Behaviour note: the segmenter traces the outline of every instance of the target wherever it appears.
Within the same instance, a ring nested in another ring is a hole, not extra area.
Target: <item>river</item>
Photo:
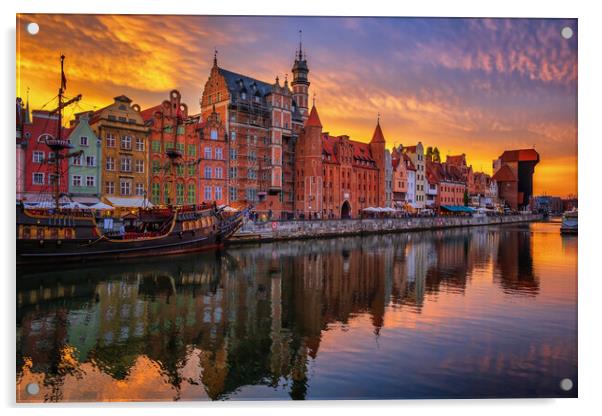
[[[223,251],[175,257],[81,266],[50,271],[17,270],[16,380],[18,401],[90,401],[367,399],[554,397],[577,397],[577,237],[560,235],[558,221],[354,237],[283,242],[230,247]],[[571,378],[574,387],[568,392],[560,388],[560,381]]]

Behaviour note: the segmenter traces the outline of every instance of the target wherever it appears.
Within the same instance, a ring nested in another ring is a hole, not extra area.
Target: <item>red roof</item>
[[[154,116],[155,113],[161,109],[162,105],[161,104],[146,109],[141,111],[140,114],[141,115],[143,120],[146,121],[151,120]]]
[[[404,153],[403,156],[404,160],[406,164],[407,169],[410,170],[416,171],[416,169],[411,159],[408,155]],[[414,147],[415,149],[415,146]]]
[[[373,136],[371,142],[372,143],[385,143],[385,139],[383,134],[379,123],[377,123],[377,125],[373,134]]]
[[[459,165],[465,165],[466,163],[465,154],[460,154],[462,155],[457,155],[447,156],[446,159],[446,163],[447,163],[458,166]]]
[[[528,161],[534,161],[539,162],[539,154],[533,149],[519,149],[517,150],[513,150],[505,151],[500,157],[503,162]]]
[[[326,155],[330,155],[331,159],[326,161],[329,162],[339,163],[337,155],[334,150],[335,146],[335,143],[337,139],[338,138],[330,136],[327,134],[323,134],[322,137],[323,151]]]
[[[307,119],[306,123],[306,127],[312,126],[313,127],[322,127],[321,121],[320,121],[317,110],[315,106],[313,106],[310,112],[309,118]]]
[[[512,172],[512,171],[508,165],[504,165],[493,175],[492,179],[493,179],[499,182],[512,182],[517,180]]]
[[[412,146],[403,147],[402,150],[405,153],[409,152],[410,153],[416,153],[416,145]]]
[[[331,136],[327,134],[322,134],[322,150],[324,155],[330,155],[330,160],[326,160],[327,162],[340,163],[338,156],[335,152],[335,147],[337,143],[343,140],[347,140],[352,145],[354,162],[356,165],[363,161],[371,164],[376,162],[372,156],[369,144],[346,139],[341,136],[337,137]],[[360,165],[364,167],[366,165]]]

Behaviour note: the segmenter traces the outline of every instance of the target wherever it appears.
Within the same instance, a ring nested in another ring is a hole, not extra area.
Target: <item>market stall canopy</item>
[[[440,208],[449,212],[462,213],[474,213],[476,210],[473,208],[465,206],[454,206],[442,205]]]
[[[142,198],[128,198],[110,197],[106,197],[109,203],[114,207],[141,208],[139,207],[148,208],[153,207],[152,203],[146,199]]]
[[[114,209],[113,206],[100,202],[98,202],[90,206],[90,209],[106,210],[110,210]]]

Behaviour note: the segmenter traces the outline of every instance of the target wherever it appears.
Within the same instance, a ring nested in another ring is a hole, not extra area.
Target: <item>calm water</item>
[[[106,264],[46,273],[17,273],[17,399],[23,401],[177,400],[510,397],[576,397],[577,380],[577,237],[560,237],[558,223],[527,224],[247,246],[216,253],[130,263]],[[570,393],[559,389],[560,380],[569,377],[576,385]],[[27,384],[38,383],[42,391],[34,397],[25,392]]]

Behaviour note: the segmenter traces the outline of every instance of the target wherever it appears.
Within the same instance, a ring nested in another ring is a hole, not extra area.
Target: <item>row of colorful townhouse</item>
[[[224,185],[227,166],[226,136],[220,121],[213,113],[201,122],[201,115],[189,116],[186,105],[180,102],[180,93],[174,90],[163,103],[143,111],[126,96],[115,97],[113,103],[99,110],[77,113],[69,128],[61,128],[61,136],[72,144],[67,157],[58,159],[59,169],[59,188],[63,199],[88,204],[102,202],[117,206],[135,207],[153,204],[198,204],[204,202],[222,204],[226,202]],[[58,136],[58,116],[48,111],[35,110],[30,114],[18,101],[18,114],[23,115],[17,125],[17,198],[34,203],[51,199],[55,188],[57,165],[53,153],[45,144],[46,138]]]
[[[292,80],[267,82],[219,67],[216,55],[200,99],[200,114],[190,114],[178,91],[174,89],[162,103],[143,110],[124,95],[115,97],[112,104],[100,109],[76,114],[69,127],[61,129],[61,136],[71,141],[70,158],[55,160],[45,144],[45,138],[58,136],[58,116],[52,112],[35,110],[30,114],[28,106],[17,98],[17,198],[32,201],[49,198],[57,180],[64,198],[85,203],[103,202],[120,206],[215,203],[253,206],[256,212],[271,218],[351,218],[359,216],[368,207],[391,207],[417,210],[457,205],[494,206],[503,201],[513,208],[525,206],[532,194],[532,174],[540,156],[532,149],[506,151],[493,163],[493,176],[474,171],[467,163],[465,155],[449,156],[443,163],[437,149],[424,149],[421,141],[412,146],[395,146],[390,152],[378,118],[371,140],[353,140],[345,134],[334,136],[324,130],[315,103],[309,108],[309,66],[300,44],[291,69]],[[61,174],[56,178],[57,162]]]

